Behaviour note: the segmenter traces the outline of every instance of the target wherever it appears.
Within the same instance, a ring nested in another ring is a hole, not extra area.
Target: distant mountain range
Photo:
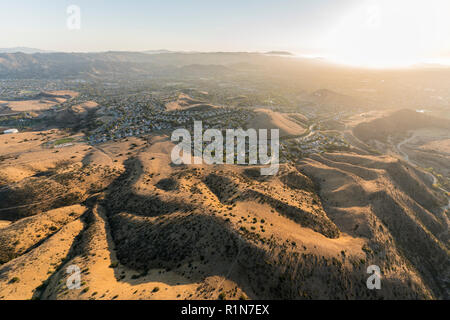
[[[11,48],[0,48],[0,53],[18,53],[18,52],[27,54],[42,53],[48,53],[52,51],[48,51],[34,48],[22,47],[13,47]]]
[[[161,50],[149,50],[143,51],[143,53],[152,54],[157,54],[170,53],[174,53],[177,51],[172,51],[163,49]]]
[[[292,56],[293,54],[289,52],[285,51],[268,51],[270,52],[266,52],[265,54],[270,55],[275,55],[288,56]]]
[[[130,76],[149,74],[153,75],[162,74],[177,74],[201,76],[206,75],[211,75],[226,71],[227,68],[235,68],[241,64],[263,65],[267,62],[278,58],[259,53],[236,53],[224,52],[208,53],[186,52],[171,52],[166,50],[138,52],[115,51],[91,53],[86,53],[40,52],[29,54],[11,49],[7,49],[14,52],[0,53],[0,78],[58,78],[86,76],[91,77],[99,77],[110,74],[121,74]]]
[[[0,49],[0,79],[21,78],[51,78],[55,79],[70,78],[97,78],[112,75],[132,77],[144,75],[157,76],[215,76],[227,71],[233,71],[249,72],[259,70],[268,70],[276,66],[291,69],[285,62],[291,60],[296,62],[295,66],[306,72],[304,66],[323,66],[329,69],[333,65],[322,59],[303,58],[289,59],[284,58],[292,55],[288,52],[276,51],[262,53],[258,52],[180,52],[165,50],[150,50],[139,52],[117,51],[80,53],[76,52],[50,52],[38,49],[19,47],[14,48]],[[341,100],[347,100],[346,97],[332,95],[328,92],[317,92],[314,96],[306,97],[306,101],[322,104],[331,100],[339,104]]]
[[[44,50],[40,49],[27,47],[12,47],[10,48],[0,48],[0,53],[22,53],[29,54],[42,53],[61,52],[59,51]],[[175,51],[164,49],[157,50],[150,50],[140,51],[141,53],[152,54],[159,54],[176,53],[197,54],[202,52],[192,51]],[[270,51],[263,53],[269,55],[292,55],[292,53],[285,51]]]

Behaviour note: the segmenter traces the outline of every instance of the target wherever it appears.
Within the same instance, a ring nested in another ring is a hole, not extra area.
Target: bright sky
[[[450,0],[226,0],[129,0],[125,1],[111,0],[17,0],[13,1],[1,0],[0,15],[0,47],[24,46],[57,51],[91,51],[124,50],[136,51],[156,49],[195,51],[256,51],[285,50],[305,55],[324,56],[340,63],[378,67],[397,66],[420,62],[441,61],[450,55]],[[81,9],[79,30],[68,30],[67,20],[70,16],[66,9],[71,5],[76,5]]]

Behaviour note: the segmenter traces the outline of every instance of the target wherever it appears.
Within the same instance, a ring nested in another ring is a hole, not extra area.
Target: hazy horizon
[[[447,63],[450,58],[450,23],[445,16],[450,8],[450,4],[444,0],[421,1],[351,0],[332,1],[328,0],[310,1],[274,1],[270,0],[241,2],[213,3],[202,1],[187,3],[178,0],[163,2],[133,0],[125,4],[97,1],[93,3],[82,0],[76,3],[48,1],[39,4],[26,0],[11,5],[0,13],[0,40],[0,48],[27,47],[59,52],[141,51],[166,49],[172,51],[219,52],[248,52],[287,51],[306,57],[322,57],[335,62],[350,65],[377,67],[398,67],[430,62]],[[66,11],[72,4],[80,8],[80,29],[70,30],[67,26],[67,21],[74,13]]]

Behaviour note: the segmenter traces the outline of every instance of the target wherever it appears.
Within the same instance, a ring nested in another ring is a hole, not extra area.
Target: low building
[[[18,133],[20,132],[16,129],[15,128],[11,129],[5,130],[4,129],[3,134],[13,134]]]

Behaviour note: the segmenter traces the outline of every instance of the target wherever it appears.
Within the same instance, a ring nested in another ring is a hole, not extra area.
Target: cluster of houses
[[[103,123],[89,135],[88,139],[91,144],[96,144],[106,142],[111,140],[134,136],[139,136],[158,131],[171,130],[182,128],[191,129],[193,125],[194,121],[202,121],[204,129],[215,128],[221,129],[242,127],[251,116],[251,112],[245,110],[222,107],[211,107],[203,110],[193,109],[166,111],[160,109],[160,105],[156,104],[154,108],[146,104],[134,104],[125,106],[109,106],[106,112],[107,120]]]
[[[281,148],[284,153],[295,157],[299,157],[310,154],[317,153],[321,153],[326,151],[331,148],[342,147],[349,147],[349,144],[340,137],[336,135],[332,135],[326,134],[319,132],[314,132],[314,133],[305,137],[286,141],[282,144]]]

